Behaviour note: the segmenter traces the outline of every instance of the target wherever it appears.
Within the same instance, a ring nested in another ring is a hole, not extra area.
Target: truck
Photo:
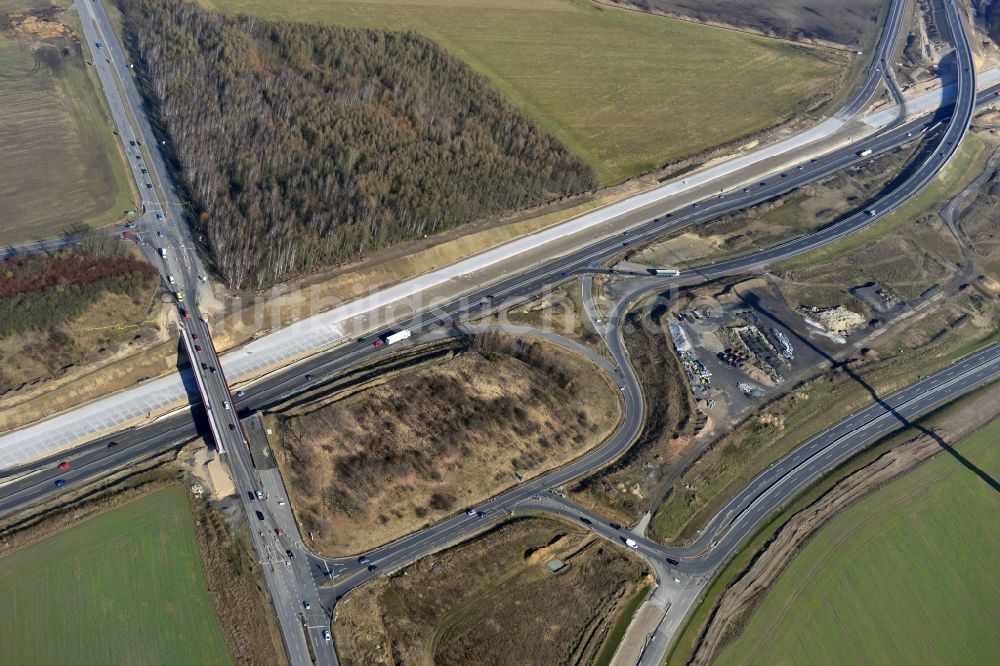
[[[676,269],[651,269],[652,273],[657,276],[676,277],[680,276],[680,271]]]
[[[161,257],[165,259],[167,255],[167,253],[166,248],[159,248],[159,252]]]
[[[413,334],[409,329],[403,329],[385,336],[383,337],[385,344],[390,345],[408,338]]]
[[[862,157],[866,157],[872,154],[872,149],[866,149],[860,152],[859,151],[858,156]]]

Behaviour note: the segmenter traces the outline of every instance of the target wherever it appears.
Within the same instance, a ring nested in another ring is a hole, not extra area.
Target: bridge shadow
[[[902,414],[879,395],[877,391],[852,369],[847,361],[838,361],[830,354],[796,331],[796,329],[762,306],[758,297],[752,293],[747,294],[738,294],[738,298],[758,315],[779,325],[800,343],[829,362],[832,370],[842,372],[851,380],[866,390],[874,402],[900,422],[902,428],[911,428],[931,439],[944,451],[950,455],[963,466],[981,479],[995,491],[1000,492],[1000,483],[995,479],[956,450],[938,434],[917,421],[912,421]]]
[[[179,335],[177,341],[177,361],[176,368],[180,377],[191,408],[192,415],[198,436],[210,443],[211,447],[215,449],[217,445],[208,422],[207,414],[191,363],[193,362],[188,356],[187,351]]]

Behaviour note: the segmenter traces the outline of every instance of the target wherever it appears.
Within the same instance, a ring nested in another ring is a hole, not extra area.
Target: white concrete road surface
[[[834,118],[794,137],[666,184],[657,188],[475,256],[302,320],[223,355],[221,361],[226,375],[234,384],[243,381],[264,369],[342,341],[347,330],[365,330],[357,321],[389,307],[427,296],[435,288],[529,253],[574,235],[586,240],[589,231],[601,225],[713,182],[745,172],[756,180],[755,166],[777,155],[808,151],[812,145],[828,139],[844,127],[844,121]],[[188,397],[184,382],[194,381],[177,373],[140,384],[128,391],[126,400],[119,394],[100,399],[81,407],[0,437],[0,468],[8,468],[59,450],[74,442],[92,438],[175,405],[183,409]],[[1000,71],[984,82],[1000,80]],[[425,300],[421,307],[433,305]]]

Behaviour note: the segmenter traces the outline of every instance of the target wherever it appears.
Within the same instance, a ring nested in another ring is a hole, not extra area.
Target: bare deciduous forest
[[[350,261],[385,246],[594,188],[594,171],[492,89],[488,82],[427,39],[415,34],[277,22],[211,12],[180,0],[121,0],[126,34],[154,119],[169,137],[176,166],[195,209],[198,229],[218,270],[231,287],[262,288],[295,275]]]

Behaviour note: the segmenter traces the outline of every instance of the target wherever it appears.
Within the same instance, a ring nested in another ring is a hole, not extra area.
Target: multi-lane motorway
[[[78,0],[77,5],[86,38],[90,43],[96,69],[143,202],[144,251],[159,268],[167,288],[174,292],[177,302],[182,340],[191,364],[189,376],[194,379],[213,441],[229,467],[250,524],[264,529],[251,530],[251,537],[274,603],[286,649],[292,663],[336,663],[336,656],[322,626],[303,626],[300,613],[309,598],[297,577],[305,568],[292,566],[283,531],[255,495],[261,484],[252,461],[245,434],[205,318],[200,315],[198,304],[199,283],[208,280],[188,228],[182,217],[183,209],[165,164],[121,44],[101,2]],[[320,601],[313,588],[313,601]]]
[[[339,572],[335,586],[324,591],[324,597],[340,594],[375,574],[355,561],[289,557],[286,552],[306,554],[289,511],[250,495],[268,480],[253,465],[236,410],[264,406],[303,389],[303,374],[327,377],[377,353],[367,344],[345,346],[256,383],[238,402],[230,395],[206,325],[197,311],[197,279],[204,274],[185,226],[180,221],[177,198],[155,146],[155,141],[119,43],[99,3],[78,2],[86,37],[109,56],[96,66],[133,168],[147,210],[144,225],[163,234],[165,255],[159,263],[166,279],[173,276],[189,319],[183,319],[184,339],[192,360],[194,379],[203,398],[214,439],[225,452],[251,525],[258,526],[254,539],[293,663],[308,663],[307,634],[320,663],[335,663],[336,657],[320,625],[301,612],[304,603],[329,608],[330,598],[321,603],[315,585]],[[816,475],[874,437],[956,394],[996,376],[998,351],[993,349],[952,369],[959,374],[947,376],[942,373],[883,402],[822,435],[828,439],[806,443],[800,451],[808,458],[783,460],[771,476],[762,476],[714,521],[696,551],[673,553],[678,557],[677,573],[688,575],[713,570],[757,523]],[[620,251],[623,243],[637,242],[755,203],[855,163],[861,150],[883,151],[917,138],[928,121],[895,127],[853,146],[807,162],[752,187],[730,191],[669,216],[660,216],[622,238],[609,238],[478,291],[468,297],[401,324],[418,332],[440,329],[455,319],[540,290]],[[464,537],[512,511],[545,500],[544,491],[611,461],[625,450],[641,427],[643,409],[641,393],[616,328],[623,309],[618,309],[606,337],[620,369],[627,416],[617,434],[590,455],[484,503],[475,515],[461,514],[370,554],[373,563],[388,570]],[[682,281],[699,281],[750,271],[777,260],[803,253],[864,227],[913,196],[950,160],[964,136],[973,110],[975,85],[968,43],[954,4],[944,3],[959,64],[958,89],[952,119],[932,153],[876,205],[820,232],[755,255],[710,266]],[[75,453],[71,483],[161,449],[193,433],[192,413],[186,412],[133,432],[118,434],[111,449],[106,438]],[[8,484],[0,496],[0,511],[23,506],[52,492],[50,473],[45,469]],[[896,2],[886,20],[887,30],[898,30],[901,3]],[[646,553],[651,557],[666,557],[663,548]],[[603,523],[597,516],[587,518],[600,529]],[[160,197],[176,207],[159,205]],[[642,548],[655,548],[643,540]]]

